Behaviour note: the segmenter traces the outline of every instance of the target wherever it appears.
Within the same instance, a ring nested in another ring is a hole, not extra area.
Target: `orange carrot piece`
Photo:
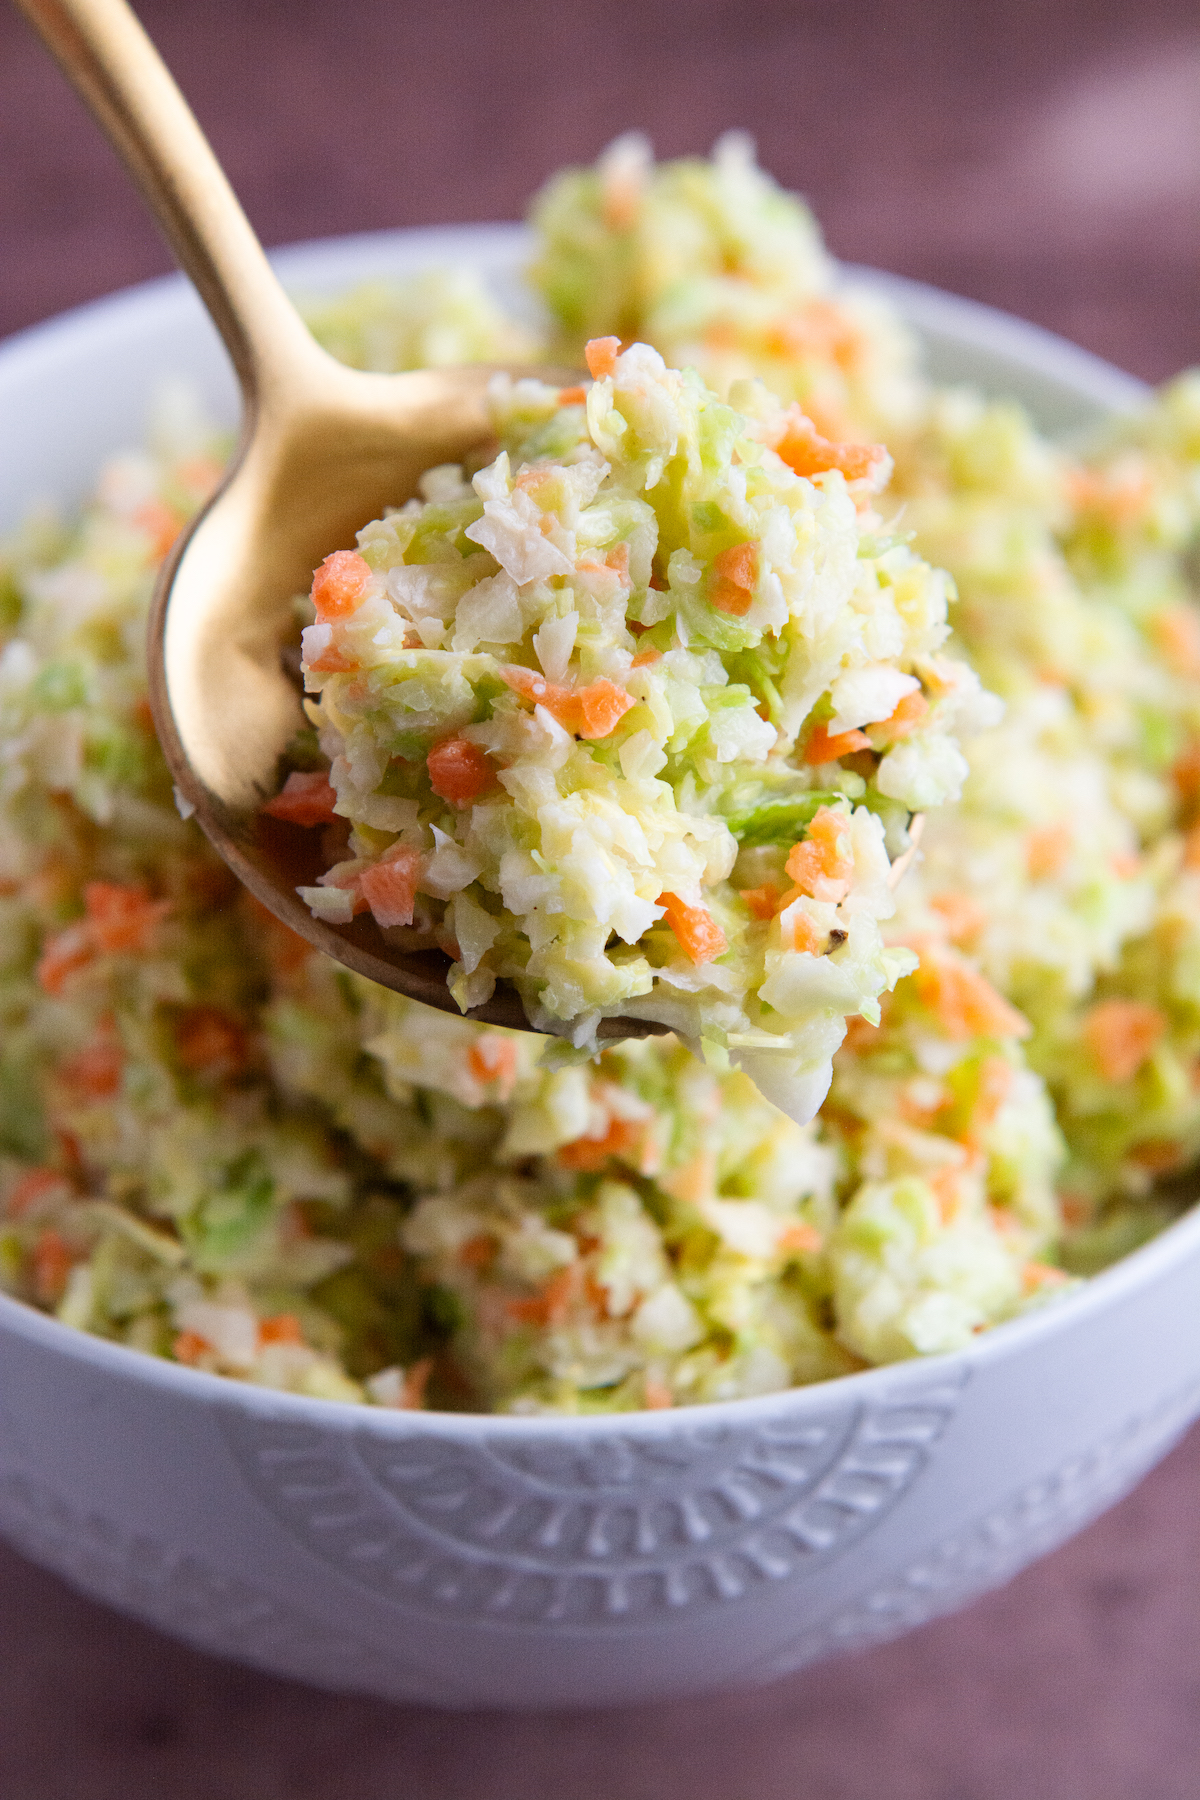
[[[376,921],[383,928],[411,924],[414,916],[415,897],[424,859],[421,852],[408,846],[401,846],[393,849],[378,863],[363,871],[358,879],[358,886]]]
[[[133,523],[150,539],[152,554],[155,561],[162,560],[171,549],[180,531],[183,522],[180,514],[160,499],[152,499],[141,505],[133,515]]]
[[[757,541],[744,541],[721,552],[713,558],[713,568],[718,577],[732,582],[734,586],[752,592],[758,578],[760,553]]]
[[[916,689],[903,696],[890,716],[871,728],[882,741],[891,742],[909,735],[929,712],[929,702],[920,690]]]
[[[727,947],[726,935],[705,908],[688,905],[673,893],[661,893],[657,899],[664,909],[666,920],[680,945],[691,962],[698,966],[713,960],[724,952]]]
[[[1070,1277],[1061,1269],[1036,1261],[1029,1261],[1024,1266],[1022,1272],[1022,1285],[1025,1292],[1030,1293],[1045,1287],[1058,1287],[1066,1284]]]
[[[544,706],[565,730],[592,741],[608,736],[625,712],[635,704],[633,697],[607,678],[602,678],[582,689],[572,690],[550,682],[534,671],[519,665],[507,665],[499,670],[501,677],[510,688],[531,704]]]
[[[304,1344],[304,1336],[300,1321],[294,1313],[284,1312],[261,1319],[259,1326],[259,1339],[261,1344],[265,1345],[274,1343],[296,1345]]]
[[[326,557],[314,574],[311,596],[318,620],[327,623],[348,617],[362,604],[372,571],[364,558],[355,552],[340,550]]]
[[[197,1365],[203,1356],[211,1353],[213,1347],[208,1340],[198,1333],[191,1330],[185,1330],[176,1336],[172,1345],[172,1355],[178,1362],[191,1366]]]
[[[606,678],[602,678],[577,692],[582,715],[579,735],[586,740],[597,741],[608,736],[622,717],[635,703],[632,696],[624,689]]]
[[[1151,634],[1156,645],[1167,662],[1188,679],[1200,679],[1200,611],[1190,605],[1183,604],[1162,609],[1153,615],[1150,621]]]
[[[37,979],[44,992],[54,997],[61,995],[68,978],[91,964],[96,954],[96,945],[85,923],[79,923],[47,938],[36,968]]]
[[[853,857],[847,845],[850,819],[828,807],[821,807],[810,822],[805,839],[792,847],[785,866],[787,874],[804,894],[820,899],[842,898],[854,871]]]
[[[817,955],[822,954],[827,940],[825,935],[805,912],[801,910],[795,914],[792,926],[792,947],[795,951]]]
[[[709,599],[714,608],[730,616],[742,617],[748,612],[753,601],[753,590],[758,578],[759,560],[759,548],[756,542],[746,541],[719,553],[713,560],[713,579],[710,590]]]
[[[1026,838],[1025,849],[1027,867],[1032,880],[1045,879],[1059,872],[1069,857],[1073,843],[1073,831],[1065,820],[1032,830]]]
[[[571,1264],[561,1269],[546,1282],[539,1294],[530,1298],[509,1301],[507,1311],[516,1322],[541,1326],[556,1325],[564,1322],[581,1285],[581,1272],[577,1264]]]
[[[337,795],[325,771],[290,773],[281,792],[263,806],[260,811],[270,816],[305,827],[327,824],[334,820]]]
[[[404,1378],[400,1403],[401,1408],[405,1410],[420,1410],[424,1405],[425,1391],[434,1367],[433,1357],[425,1357],[412,1364],[406,1372]]]
[[[97,948],[104,952],[143,952],[150,949],[155,929],[171,910],[170,900],[153,900],[145,887],[92,881],[84,887],[84,900],[88,926]]]
[[[778,1248],[783,1252],[806,1254],[818,1252],[822,1248],[823,1240],[821,1235],[810,1222],[800,1221],[787,1226],[778,1239]]]
[[[954,942],[960,942],[970,938],[987,923],[988,914],[980,904],[967,895],[954,891],[947,891],[931,896],[929,906],[943,919],[949,939]]]
[[[944,944],[928,939],[909,940],[921,961],[911,978],[920,1002],[936,1015],[947,1037],[961,1041],[974,1037],[1026,1037],[1031,1029],[1027,1020],[1011,1006],[965,958]]]
[[[35,1297],[43,1305],[54,1305],[63,1297],[74,1259],[62,1235],[53,1229],[45,1229],[39,1235],[34,1246],[32,1258]]]
[[[461,737],[444,739],[428,752],[427,765],[433,792],[456,807],[469,805],[482,795],[497,786],[496,772],[485,753],[480,747]]]
[[[805,747],[804,758],[806,763],[814,766],[835,761],[864,749],[872,749],[871,741],[864,731],[856,729],[830,736],[824,724],[816,724],[810,734]]]
[[[560,1147],[557,1153],[557,1159],[561,1167],[574,1171],[595,1172],[602,1168],[611,1156],[623,1156],[637,1149],[644,1135],[644,1126],[640,1123],[623,1119],[613,1119],[602,1138],[582,1137]]]
[[[614,336],[591,339],[585,347],[585,358],[589,371],[594,379],[601,379],[612,374],[616,360],[620,352],[620,339]]]
[[[563,407],[586,403],[587,389],[581,384],[560,389],[558,397],[558,404]]]
[[[740,897],[758,921],[770,921],[779,909],[780,901],[780,890],[772,884],[766,884],[757,888],[740,891]]]
[[[485,1233],[480,1233],[472,1237],[462,1244],[457,1254],[457,1261],[464,1266],[485,1273],[494,1264],[499,1250],[499,1245],[493,1237]]]
[[[17,1181],[8,1198],[6,1209],[7,1216],[14,1219],[22,1217],[45,1195],[56,1189],[69,1185],[68,1179],[61,1171],[46,1167],[35,1167],[24,1172]]]
[[[1097,1002],[1085,1013],[1083,1025],[1084,1042],[1100,1073],[1106,1080],[1117,1083],[1132,1079],[1145,1064],[1169,1026],[1166,1016],[1158,1007],[1143,1002],[1114,998]]]
[[[63,1061],[59,1069],[60,1079],[82,1099],[97,1099],[110,1097],[119,1091],[124,1064],[124,1052],[119,1040],[110,1033],[101,1033],[94,1041]]]
[[[176,1021],[175,1040],[177,1054],[183,1067],[193,1073],[233,1075],[242,1072],[248,1060],[249,1048],[247,1032],[239,1020],[219,1007],[209,1004],[197,1004],[186,1009]]]
[[[645,1375],[643,1389],[644,1406],[648,1410],[667,1410],[674,1406],[674,1398],[670,1387],[659,1378],[652,1375]]]
[[[831,442],[821,436],[797,403],[793,403],[787,414],[783,433],[773,447],[781,458],[797,475],[807,477],[838,469],[849,482],[868,476],[887,455],[886,448],[878,444],[860,445]]]
[[[634,655],[631,666],[635,668],[650,665],[662,659],[663,654],[659,649],[651,648]]]
[[[613,547],[607,554],[605,558],[605,565],[620,577],[623,583],[629,584],[630,547],[628,541],[622,541]]]
[[[498,1098],[508,1100],[516,1081],[518,1072],[518,1051],[515,1041],[495,1035],[487,1035],[479,1038],[471,1045],[468,1054],[468,1068],[477,1080],[484,1085],[497,1082],[499,1090]]]

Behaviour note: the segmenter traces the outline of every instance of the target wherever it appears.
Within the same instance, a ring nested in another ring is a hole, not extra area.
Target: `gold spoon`
[[[322,873],[319,834],[264,817],[260,806],[277,790],[281,756],[304,721],[298,691],[280,653],[295,625],[291,604],[326,554],[350,544],[360,526],[413,495],[420,474],[439,463],[458,462],[492,436],[485,389],[496,368],[482,365],[384,376],[347,369],[317,345],[281,287],[207,141],[162,60],[124,0],[16,0],[120,153],[225,342],[241,385],[244,423],[232,467],[211,502],[177,541],[161,570],[150,618],[148,648],[150,694],[158,735],[180,794],[232,871],[280,920],[326,955],[387,987],[445,1011],[458,1012],[445,982],[450,960],[438,951],[406,952],[388,947],[368,914],[338,927],[315,919],[294,890]],[[470,1017],[495,1025],[530,1029],[518,991],[505,982]],[[601,1021],[598,1036],[614,1038],[662,1034],[668,1027],[641,1019]],[[523,367],[513,372],[570,383],[576,374]]]
[[[219,492],[174,546],[160,574],[149,625],[149,691],[159,738],[180,793],[224,860],[271,912],[321,951],[373,980],[433,1006],[458,1011],[444,980],[450,962],[439,952],[394,951],[367,916],[340,927],[315,920],[294,890],[320,874],[319,835],[273,821],[258,810],[278,787],[280,756],[304,721],[296,684],[281,660],[281,647],[295,630],[291,597],[309,589],[313,570],[327,553],[350,544],[360,526],[413,495],[419,475],[438,463],[457,462],[492,436],[485,391],[495,367],[476,366],[384,376],[347,369],[317,345],[279,284],[218,162],[166,67],[124,0],[16,0],[120,153],[226,344],[242,388],[243,422],[238,452]],[[505,983],[470,1016],[498,1025],[530,1029],[517,990]],[[667,1029],[647,1022],[610,1020],[599,1027],[605,1037],[641,1036]],[[521,368],[516,372],[572,382],[578,375]]]

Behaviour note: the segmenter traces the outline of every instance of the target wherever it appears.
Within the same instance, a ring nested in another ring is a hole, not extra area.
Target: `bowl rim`
[[[434,1434],[463,1438],[544,1434],[584,1441],[617,1433],[656,1437],[699,1427],[754,1426],[782,1410],[824,1410],[849,1397],[865,1402],[902,1384],[932,1389],[1029,1349],[1151,1285],[1174,1265],[1200,1253],[1200,1210],[1197,1205],[1154,1237],[1059,1299],[988,1330],[963,1349],[872,1367],[839,1377],[750,1397],[701,1402],[664,1410],[577,1415],[404,1411],[293,1393],[201,1371],[75,1328],[9,1295],[0,1292],[0,1331],[76,1363],[207,1406],[217,1405],[279,1420],[395,1438]],[[856,265],[839,265],[840,280],[893,299],[912,323],[1013,359],[1117,413],[1134,409],[1151,391],[1142,381],[1048,330],[996,308],[911,279]],[[453,254],[466,247],[511,268],[531,241],[525,226],[492,223],[411,228],[333,236],[276,247],[270,254],[285,281],[318,285],[341,264]],[[60,348],[96,327],[173,307],[192,292],[183,275],[171,274],[120,289],[26,327],[0,342],[0,375],[14,362],[51,366]]]

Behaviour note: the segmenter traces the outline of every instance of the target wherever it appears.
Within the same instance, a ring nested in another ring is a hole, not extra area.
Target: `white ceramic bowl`
[[[208,1649],[325,1685],[453,1706],[606,1705],[772,1678],[841,1649],[877,1642],[971,1598],[1065,1538],[1133,1484],[1200,1411],[1200,1212],[1054,1308],[984,1336],[967,1351],[760,1399],[612,1419],[524,1419],[382,1412],[252,1389],[77,1334],[25,1306],[0,1298],[0,1528],[18,1547],[89,1593]],[[234,392],[215,338],[183,282],[169,279],[114,297],[33,330],[0,349],[0,527],[47,493],[77,499],[108,452],[141,439],[149,394],[164,374],[193,377],[218,411],[232,417]],[[1068,344],[982,307],[892,279],[872,277],[926,337],[936,374],[1022,395],[1049,429],[1071,432],[1138,400],[1140,385]],[[508,227],[382,235],[296,248],[277,259],[288,282],[315,290],[444,259],[471,260],[512,288],[524,240]]]

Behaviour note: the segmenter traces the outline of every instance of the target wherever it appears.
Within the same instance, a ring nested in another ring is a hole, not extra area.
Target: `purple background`
[[[141,9],[268,243],[371,227],[518,216],[531,189],[561,162],[590,158],[618,130],[645,127],[663,155],[703,149],[731,124],[755,131],[766,167],[813,199],[834,251],[968,293],[1040,321],[1151,380],[1200,358],[1200,15],[1193,0],[996,0],[825,0],[614,0],[603,10],[552,0],[477,9],[460,0],[152,0]],[[599,1716],[464,1717],[325,1696],[203,1657],[100,1609],[0,1548],[0,1791],[7,1800],[364,1800],[1107,1800],[1195,1800],[1200,1794],[1200,1434],[1194,1434],[1126,1503],[1001,1593],[893,1645],[753,1693]],[[0,9],[0,333],[167,268],[168,259],[117,163],[22,22]]]

